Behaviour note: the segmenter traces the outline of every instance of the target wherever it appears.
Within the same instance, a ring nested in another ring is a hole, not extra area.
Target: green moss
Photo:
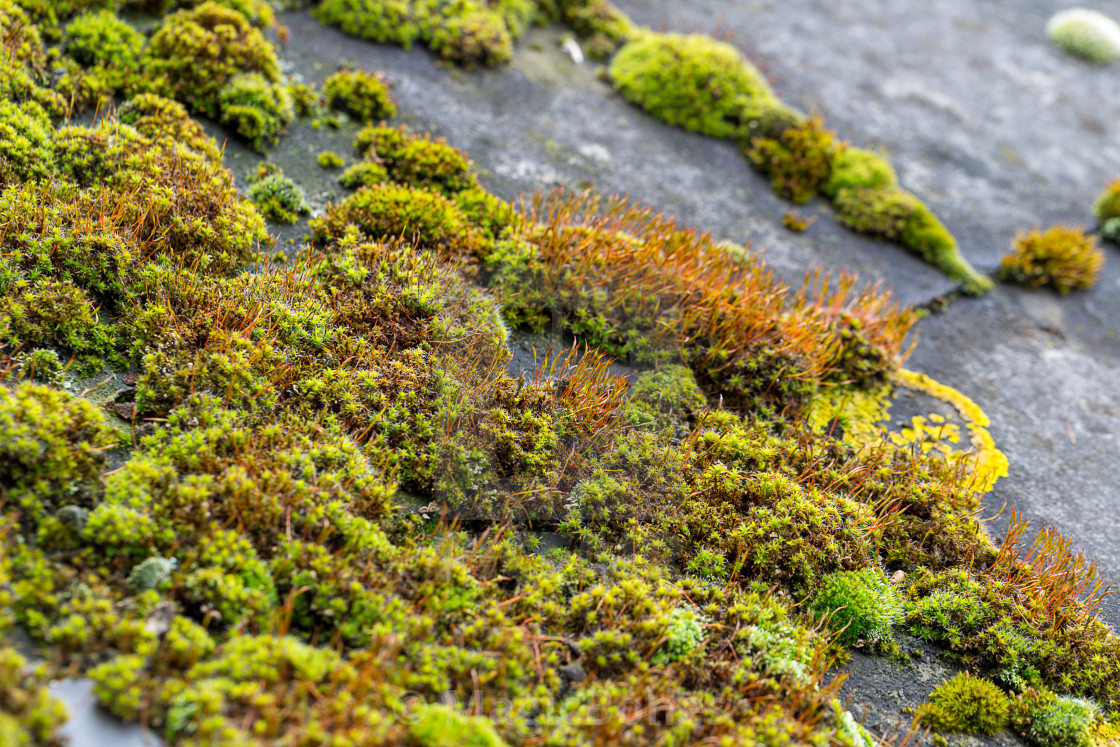
[[[315,240],[321,244],[344,236],[347,226],[355,226],[366,236],[375,240],[401,238],[415,242],[420,246],[439,250],[448,256],[477,254],[481,251],[483,239],[469,224],[453,202],[432,191],[393,184],[376,184],[359,190],[339,204],[329,207],[325,215],[310,222]]]
[[[323,86],[323,93],[329,106],[334,109],[346,112],[361,122],[374,122],[396,116],[396,108],[392,100],[388,85],[380,75],[362,70],[341,70],[325,79]]]
[[[961,284],[962,290],[971,295],[981,295],[992,288],[993,283],[991,279],[977,272],[960,252],[955,239],[933,213],[923,205],[919,205],[905,220],[900,239],[902,244],[926,261],[944,272],[952,279]]]
[[[699,387],[691,370],[682,365],[668,365],[656,371],[644,373],[636,379],[630,390],[630,398],[626,416],[632,424],[655,424],[660,428],[683,425],[690,422],[707,407],[707,401]]]
[[[135,75],[145,40],[143,35],[127,23],[119,19],[112,10],[102,10],[97,12],[85,13],[75,18],[66,28],[64,46],[66,53],[86,68],[97,68],[95,74],[102,75],[109,90],[118,90],[127,86]]]
[[[67,712],[64,705],[50,696],[48,690],[49,676],[45,666],[32,667],[12,646],[0,646],[0,681],[4,682],[4,692],[0,700],[0,743],[14,747],[57,747],[65,742],[58,731],[67,719]]]
[[[847,147],[836,154],[831,163],[830,175],[820,189],[826,196],[835,197],[841,190],[859,188],[879,191],[893,189],[897,184],[897,178],[894,168],[886,158],[872,151],[854,147]]]
[[[424,747],[436,747],[445,745],[449,747],[503,747],[505,743],[488,720],[463,715],[448,706],[438,705],[424,705],[412,710],[410,721],[410,731],[414,740]]]
[[[293,181],[277,171],[252,185],[248,191],[248,197],[266,218],[281,223],[295,223],[301,214],[310,212],[303,190]]]
[[[757,137],[752,139],[746,150],[747,158],[764,174],[770,175],[775,193],[798,204],[807,203],[830,178],[833,160],[846,149],[846,144],[837,142],[834,133],[824,128],[821,118],[812,117],[802,124],[786,129],[778,139]]]
[[[1056,696],[1045,690],[1027,690],[1015,699],[1013,707],[1012,726],[1028,744],[1037,747],[1092,747],[1096,742],[1093,736],[1093,728],[1101,718],[1100,709],[1092,702],[1082,699]]]
[[[207,134],[199,123],[192,119],[183,105],[175,101],[152,94],[141,94],[130,99],[117,110],[117,121],[131,126],[142,136],[152,141],[164,143],[171,142],[178,143],[213,161],[220,161],[221,149],[216,141]]]
[[[17,104],[7,100],[0,100],[0,185],[48,176],[53,172],[54,157],[51,141],[52,126],[46,112],[34,101]]]
[[[930,696],[930,701],[919,709],[917,716],[921,723],[939,732],[958,732],[993,735],[1002,730],[1008,722],[1011,703],[1006,695],[995,685],[983,679],[962,673],[934,689]]]
[[[1120,25],[1102,13],[1081,8],[1077,8],[1061,12],[1052,17],[1046,27],[1047,34],[1058,47],[1071,54],[1097,64],[1108,64],[1120,57]]]
[[[215,119],[221,115],[220,92],[235,75],[242,73],[257,73],[269,84],[280,84],[280,69],[275,50],[259,30],[253,27],[243,14],[211,1],[167,16],[151,38],[144,54],[144,65],[149,76],[163,76],[173,97],[195,110]]]
[[[699,35],[688,35],[644,33],[622,47],[609,65],[611,82],[626,98],[667,123],[715,137],[729,137],[743,134],[751,109],[776,100],[765,78],[730,45]]]
[[[829,629],[839,633],[840,644],[851,646],[860,640],[873,643],[889,642],[893,639],[892,626],[903,620],[903,607],[898,593],[889,582],[881,569],[868,568],[857,571],[835,573],[823,578],[817,592],[810,601],[809,607],[816,615],[827,616]]]
[[[1101,235],[1104,239],[1120,245],[1120,180],[1115,180],[1097,198],[1093,206],[1093,212],[1099,223]]]
[[[1083,290],[1093,286],[1098,279],[1105,255],[1097,246],[1093,237],[1086,235],[1083,229],[1059,225],[1050,228],[1043,232],[1037,229],[1017,237],[1013,243],[1014,251],[1003,258],[1000,267],[1000,279],[1023,284],[1031,287],[1050,286],[1062,294],[1075,290]]]
[[[404,127],[395,128],[370,126],[359,132],[354,145],[365,157],[383,165],[393,181],[415,187],[423,187],[450,197],[465,190],[478,188],[474,177],[471,172],[472,164],[463,152],[448,145],[441,139],[434,140],[428,135],[418,136],[407,133]]]
[[[345,162],[343,158],[333,151],[323,151],[317,157],[317,162],[319,166],[325,169],[334,169],[341,168]]]
[[[348,167],[339,177],[339,183],[345,187],[355,189],[377,185],[389,181],[389,174],[381,163],[365,160]]]
[[[295,119],[295,109],[293,99],[287,85],[271,82],[261,73],[241,73],[233,76],[218,94],[221,123],[247,141],[254,149],[262,153],[277,143],[282,132]]]
[[[852,230],[894,241],[900,240],[909,217],[917,211],[920,203],[913,195],[898,188],[880,189],[856,186],[842,188],[834,195],[834,204],[837,209],[839,221]]]
[[[414,18],[412,0],[325,0],[314,11],[316,17],[323,23],[337,26],[346,33],[380,43],[395,43],[407,49],[420,37],[420,26]]]

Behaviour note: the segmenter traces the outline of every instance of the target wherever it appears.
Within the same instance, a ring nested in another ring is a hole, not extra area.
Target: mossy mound
[[[609,69],[612,83],[626,98],[666,123],[715,137],[730,137],[746,135],[750,122],[761,117],[764,110],[778,107],[780,103],[762,74],[731,45],[700,35],[658,34],[647,31],[624,45],[612,60]]]
[[[1051,40],[1061,49],[1073,55],[1097,64],[1108,64],[1120,57],[1120,24],[1100,12],[1079,8],[1058,12],[1047,24],[1046,31]]]
[[[1007,726],[1011,704],[1006,695],[995,685],[983,679],[962,673],[934,689],[930,696],[930,702],[920,708],[917,717],[922,724],[940,732],[957,732],[994,735]]]
[[[1013,252],[1003,258],[1000,268],[1001,279],[1033,287],[1050,286],[1062,294],[1075,290],[1083,290],[1091,287],[1096,283],[1104,262],[1104,253],[1097,246],[1093,237],[1086,235],[1083,229],[1064,226],[1054,226],[1043,232],[1037,229],[1017,237],[1013,243]]]

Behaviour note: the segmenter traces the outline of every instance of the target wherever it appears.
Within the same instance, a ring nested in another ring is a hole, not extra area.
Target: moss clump
[[[1120,25],[1100,12],[1079,8],[1059,12],[1049,20],[1046,29],[1048,36],[1058,47],[1071,54],[1097,64],[1108,64],[1120,57]]]
[[[779,103],[761,73],[732,46],[700,35],[688,35],[644,33],[622,47],[612,61],[609,69],[612,83],[626,98],[667,123],[715,137],[742,136],[754,112]]]
[[[1094,738],[1094,728],[1101,720],[1100,709],[1090,701],[1078,698],[1058,697],[1047,690],[1028,689],[1015,698],[1012,709],[1011,727],[1032,747],[1091,747],[1097,742]]]
[[[341,185],[350,189],[356,189],[381,184],[389,181],[388,172],[382,164],[372,161],[364,160],[349,167],[340,175],[338,180]]]
[[[259,30],[237,11],[210,1],[193,8],[176,12],[166,17],[152,37],[144,53],[144,64],[149,76],[164,76],[172,96],[195,110],[215,119],[221,115],[220,93],[233,77],[240,73],[257,73],[269,84],[280,84],[280,69],[275,50]]]
[[[1060,225],[1049,228],[1044,232],[1037,229],[1017,237],[1013,243],[1014,251],[1002,258],[999,278],[1033,287],[1050,286],[1062,294],[1075,290],[1083,290],[1093,286],[1098,279],[1104,260],[1104,253],[1097,247],[1093,237],[1086,235],[1083,229]]]
[[[449,145],[442,139],[432,139],[429,135],[419,136],[408,133],[403,126],[398,128],[370,126],[360,131],[355,139],[355,146],[367,159],[383,165],[391,179],[402,184],[430,189],[449,197],[465,190],[477,188],[475,177],[471,172],[472,164],[463,152]]]
[[[244,139],[257,151],[262,153],[277,142],[283,131],[295,119],[295,110],[292,96],[287,86],[270,81],[261,73],[241,73],[232,77],[219,93],[218,97],[221,114],[220,122]]]
[[[141,94],[130,99],[117,110],[118,122],[129,125],[144,137],[154,142],[174,142],[184,146],[211,161],[220,161],[222,151],[218,145],[190,115],[183,105],[176,101],[153,94]]]
[[[303,190],[292,180],[278,172],[269,175],[254,183],[248,190],[248,197],[266,218],[284,224],[296,223],[300,215],[310,212]]]
[[[347,70],[343,69],[328,77],[323,83],[323,93],[329,106],[334,109],[345,112],[361,122],[374,122],[396,116],[396,108],[392,100],[388,85],[381,75],[361,70]]]
[[[943,731],[993,735],[999,732],[1008,724],[1011,702],[997,686],[988,681],[962,672],[939,686],[931,693],[929,702],[918,709],[917,718],[921,723],[939,732]]]
[[[0,697],[0,743],[14,747],[61,747],[66,741],[56,731],[67,720],[67,713],[64,705],[50,696],[47,687],[49,680],[47,669],[43,666],[31,668],[27,661],[11,646],[0,646],[0,679],[4,684],[4,690]]]
[[[992,280],[976,271],[962,255],[953,236],[929,209],[911,194],[896,187],[881,188],[853,186],[840,188],[834,198],[840,222],[856,231],[899,242],[930,264],[940,269],[960,284],[965,292],[975,295],[983,294],[992,287]]]
[[[463,715],[448,706],[438,705],[423,705],[413,710],[410,716],[410,732],[413,739],[423,747],[503,747],[507,744],[499,735],[489,720]]]
[[[813,116],[800,125],[788,128],[777,139],[758,137],[751,139],[746,150],[747,158],[764,174],[770,175],[775,193],[798,204],[807,203],[830,178],[833,160],[846,149],[846,144],[837,141],[834,133],[823,127],[823,120]]]
[[[325,151],[318,154],[317,158],[317,162],[321,168],[328,169],[335,169],[340,168],[345,164],[345,160],[335,152],[331,151]]]
[[[630,399],[627,406],[626,416],[632,424],[655,424],[660,428],[689,423],[707,407],[707,401],[691,370],[682,365],[668,365],[656,371],[644,373],[636,379],[630,390]]]
[[[310,222],[315,240],[321,244],[344,236],[347,226],[355,226],[365,235],[374,240],[404,238],[424,247],[436,249],[448,256],[470,256],[480,254],[483,239],[464,218],[454,203],[435,192],[394,184],[376,184],[359,190],[339,204],[330,206],[325,215]]]
[[[1120,244],[1120,178],[1109,185],[1096,200],[1093,207],[1093,212],[1099,223],[1102,237],[1107,240]]]
[[[847,147],[836,153],[832,160],[828,179],[820,188],[825,195],[834,197],[843,189],[865,189],[877,191],[889,190],[897,186],[897,177],[894,169],[890,162],[875,152],[855,147]]]
[[[129,85],[135,73],[145,42],[144,36],[109,9],[80,15],[67,25],[64,40],[64,48],[67,54],[85,67],[93,69],[92,74],[104,79],[107,88],[111,91],[122,89]]]
[[[839,633],[838,641],[843,645],[851,645],[861,640],[869,642],[888,642],[893,639],[892,626],[903,620],[903,606],[899,595],[880,568],[868,568],[857,571],[833,573],[823,578],[817,592],[810,602],[809,607],[817,616],[828,616],[828,628]]]
[[[34,100],[19,104],[6,100],[0,100],[0,185],[48,176],[53,169],[54,157],[52,146],[52,125],[46,112]]]

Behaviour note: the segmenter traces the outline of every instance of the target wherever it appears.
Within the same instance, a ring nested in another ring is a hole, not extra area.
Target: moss
[[[390,181],[388,173],[383,165],[373,161],[364,160],[347,168],[339,177],[339,183],[345,187],[352,189],[357,189],[363,187],[369,187]]]
[[[896,188],[878,189],[868,187],[847,187],[839,190],[834,197],[834,203],[838,212],[838,220],[847,227],[858,232],[893,240],[900,240],[909,218],[917,209],[920,203],[912,194]]]
[[[424,747],[435,747],[440,744],[450,747],[502,747],[506,744],[499,736],[490,722],[479,718],[462,715],[450,707],[439,705],[425,705],[413,710],[411,717],[410,733],[418,744]]]
[[[418,136],[407,133],[403,126],[396,128],[370,126],[359,132],[355,141],[355,147],[367,158],[383,165],[392,180],[402,184],[430,189],[449,197],[468,189],[477,189],[475,178],[471,172],[472,164],[463,152],[450,146],[442,139],[433,140],[429,135]]]
[[[162,142],[176,142],[212,161],[220,160],[221,148],[204,130],[198,122],[192,119],[186,109],[179,102],[152,94],[141,94],[130,99],[117,110],[117,121],[131,126],[137,133],[151,141]]]
[[[730,45],[699,35],[688,35],[644,33],[622,47],[609,65],[611,82],[626,98],[667,123],[715,137],[729,137],[744,134],[750,108],[776,100],[765,78]]]
[[[280,69],[275,50],[259,30],[240,13],[211,1],[167,16],[152,36],[144,53],[144,64],[149,76],[163,76],[173,97],[195,110],[215,119],[221,115],[220,92],[236,74],[258,73],[269,84],[280,84]]]
[[[129,85],[135,73],[145,42],[144,36],[127,23],[121,20],[110,9],[78,15],[66,28],[64,46],[67,54],[86,68],[97,68],[96,73],[104,77],[109,90],[119,90]]]
[[[838,632],[840,644],[851,646],[859,641],[875,643],[889,642],[893,639],[892,626],[903,620],[903,607],[898,593],[888,581],[883,571],[877,568],[869,568],[858,571],[834,573],[823,578],[816,594],[810,601],[809,607],[815,614],[827,617],[829,629]]]
[[[1115,180],[1097,198],[1093,206],[1093,212],[1099,223],[1102,237],[1114,243],[1120,244],[1120,180]]]
[[[997,686],[983,679],[961,673],[938,687],[931,693],[929,702],[919,709],[917,717],[923,724],[939,732],[958,732],[993,735],[1000,731],[1007,725],[1011,703],[1007,697]]]
[[[897,178],[894,168],[886,158],[872,151],[854,147],[847,147],[838,152],[832,160],[829,177],[820,190],[829,197],[835,197],[841,190],[848,189],[890,190],[897,185]]]
[[[1071,54],[1097,64],[1108,64],[1120,57],[1120,25],[1107,16],[1096,11],[1077,8],[1058,13],[1049,20],[1046,29],[1048,36],[1058,47]]]
[[[1062,294],[1075,290],[1083,290],[1093,286],[1099,277],[1105,254],[1097,247],[1093,238],[1086,235],[1083,229],[1059,225],[1050,228],[1043,232],[1037,229],[1017,237],[1013,243],[1014,251],[1003,258],[1000,267],[1000,278],[1032,287],[1050,286]]]
[[[51,144],[51,123],[45,111],[34,101],[17,104],[7,100],[0,100],[0,185],[49,176],[53,170],[54,156]]]
[[[326,0],[313,11],[317,18],[323,23],[337,26],[346,33],[380,43],[395,43],[407,49],[420,37],[420,26],[413,17],[411,0]]]
[[[303,190],[293,181],[277,171],[252,185],[248,191],[248,197],[266,218],[281,223],[295,223],[301,214],[310,212]]]
[[[359,190],[339,204],[330,206],[325,215],[310,222],[315,240],[321,244],[344,235],[347,226],[356,226],[366,236],[374,240],[401,238],[416,242],[419,246],[435,249],[448,256],[478,254],[481,250],[482,238],[467,222],[453,202],[432,191],[393,184],[376,184]]]
[[[378,74],[360,70],[341,70],[325,79],[322,92],[331,108],[346,112],[361,122],[374,122],[396,116],[396,110],[386,81]]]
[[[284,130],[295,118],[295,109],[293,99],[286,85],[272,82],[260,73],[241,73],[233,76],[219,92],[218,97],[221,123],[247,141],[254,149],[262,153],[277,143]]]
[[[345,163],[344,159],[336,153],[332,151],[322,151],[317,157],[317,162],[321,168],[328,169],[337,169],[342,167]]]
[[[1047,690],[1028,689],[1015,698],[1012,709],[1012,727],[1023,738],[1026,743],[1035,747],[1092,747],[1096,742],[1093,735],[1094,727],[1100,719],[1100,710],[1095,704],[1083,699],[1056,696]]]
[[[15,747],[59,747],[66,742],[57,731],[67,719],[67,712],[64,705],[50,696],[48,690],[48,672],[45,666],[32,667],[12,646],[0,646],[0,680],[5,683],[4,693],[0,698],[0,742]]]
[[[833,159],[845,150],[846,144],[836,141],[835,134],[823,127],[823,120],[813,116],[800,125],[786,129],[778,139],[757,137],[752,139],[746,151],[749,160],[763,173],[771,176],[772,186],[777,194],[798,204],[807,203],[830,178]]]
[[[690,368],[679,365],[668,365],[654,372],[647,372],[638,377],[631,387],[626,417],[633,424],[653,423],[662,428],[689,423],[707,407],[707,402]]]
[[[963,291],[972,295],[981,295],[991,289],[993,285],[992,280],[974,269],[960,252],[955,239],[931,211],[923,205],[919,205],[905,220],[900,239],[902,244],[926,261],[944,272],[952,279],[960,283]]]

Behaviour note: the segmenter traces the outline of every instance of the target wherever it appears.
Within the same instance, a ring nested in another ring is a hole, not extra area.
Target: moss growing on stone
[[[1083,229],[1060,225],[1051,227],[1045,231],[1035,230],[1018,236],[1013,243],[1014,252],[1007,254],[1001,262],[1000,279],[1033,287],[1050,286],[1062,294],[1075,290],[1083,290],[1093,286],[1099,277],[1105,254],[1097,246],[1093,237],[1086,235]]]
[[[821,192],[833,199],[842,189],[865,189],[877,191],[889,190],[897,186],[897,178],[894,168],[886,158],[872,151],[854,147],[847,147],[838,152],[831,161],[829,177],[821,187]]]
[[[610,63],[611,82],[626,98],[667,123],[715,137],[731,137],[745,134],[747,125],[757,111],[779,104],[763,75],[732,46],[700,35],[690,35],[643,33],[623,46]]]
[[[192,9],[182,10],[165,17],[144,51],[144,63],[148,76],[163,76],[173,97],[199,112],[216,119],[221,115],[220,92],[235,75],[257,73],[269,84],[280,84],[280,68],[274,49],[261,32],[240,13],[211,1]]]
[[[1057,696],[1047,690],[1027,689],[1013,700],[1011,723],[1014,730],[1032,747],[1092,747],[1095,743],[1094,728],[1101,719],[1100,709],[1093,703],[1084,699]]]
[[[939,686],[931,693],[929,702],[919,709],[917,717],[922,724],[940,732],[957,732],[993,735],[1002,730],[1008,723],[1011,704],[1006,695],[995,685],[983,679],[962,673]]]
[[[367,158],[382,165],[392,180],[409,186],[426,188],[450,197],[459,192],[477,187],[470,160],[463,152],[449,145],[442,139],[434,139],[429,135],[419,136],[408,133],[404,127],[369,126],[357,133],[354,147]]]
[[[809,608],[819,616],[827,616],[828,627],[839,634],[838,641],[844,645],[851,645],[861,641],[872,643],[884,643],[893,640],[892,626],[903,620],[903,608],[899,594],[889,582],[882,570],[874,567],[857,571],[835,573],[823,578],[816,594],[810,601]]]
[[[254,203],[264,216],[279,223],[290,224],[296,222],[301,214],[310,212],[303,191],[295,182],[278,172],[269,175],[253,184],[248,191],[249,199]]]
[[[1102,237],[1114,243],[1120,244],[1120,180],[1115,180],[1098,197],[1093,206],[1093,212],[1099,223]]]
[[[296,118],[293,99],[286,85],[272,82],[260,73],[241,73],[232,77],[221,90],[218,95],[221,123],[247,141],[254,150],[262,153],[275,144],[285,129]]]
[[[331,108],[348,113],[360,122],[374,122],[396,116],[396,107],[392,99],[388,85],[382,76],[362,70],[353,70],[343,69],[328,77],[323,83],[323,95]]]
[[[800,125],[788,128],[777,138],[756,137],[750,140],[746,150],[747,157],[758,170],[770,176],[775,193],[798,204],[805,204],[830,180],[833,160],[844,152],[846,144],[837,141],[834,133],[823,127],[823,120],[813,116]]]
[[[1049,38],[1060,48],[1073,55],[1097,64],[1108,64],[1120,57],[1120,26],[1114,20],[1099,12],[1080,8],[1075,8],[1058,13],[1049,20],[1046,29]]]

